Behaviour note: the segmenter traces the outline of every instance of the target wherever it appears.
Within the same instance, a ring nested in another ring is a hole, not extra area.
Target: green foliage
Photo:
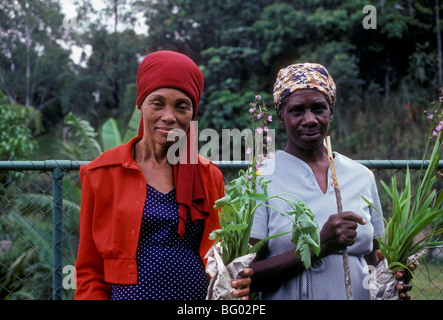
[[[34,124],[40,125],[39,114],[34,108],[18,105],[0,105],[0,160],[24,160],[29,159],[32,152],[37,145],[30,128]],[[32,119],[35,118],[35,123]]]
[[[301,201],[298,201],[295,206],[295,209],[287,211],[285,215],[294,216],[291,239],[294,245],[296,245],[296,253],[300,255],[306,270],[311,266],[311,248],[317,256],[320,252],[320,237],[317,223],[314,215],[307,205]]]
[[[81,119],[77,117],[74,114],[70,113],[65,117],[66,124],[73,129],[72,131],[73,137],[75,142],[72,143],[66,142],[64,146],[65,148],[65,152],[70,155],[72,160],[90,160],[95,158],[102,153],[102,148],[99,144],[96,138],[98,134],[96,132],[94,128],[90,125],[88,121]]]
[[[58,1],[52,0],[45,1],[31,0],[23,0],[19,1],[5,1],[0,8],[0,28],[2,35],[0,42],[0,90],[4,92],[11,104],[21,104],[34,107],[43,112],[48,112],[52,115],[45,120],[49,122],[59,119],[56,109],[52,109],[55,102],[60,100],[60,92],[61,88],[60,75],[69,71],[69,51],[60,44],[61,39],[68,40],[66,29],[62,28],[63,18]]]
[[[69,129],[68,132],[69,138],[64,143],[64,154],[71,159],[78,160],[91,160],[95,158],[103,152],[127,142],[132,138],[137,136],[140,119],[140,115],[137,107],[135,107],[130,120],[128,124],[124,136],[118,126],[117,120],[110,118],[105,122],[101,128],[98,134],[88,121],[69,113],[65,118],[65,122]]]
[[[28,104],[43,112],[43,132],[57,134],[55,130],[69,112],[79,115],[97,129],[102,127],[109,118],[114,118],[122,129],[130,118],[136,95],[136,73],[141,58],[152,51],[166,49],[178,51],[189,55],[203,70],[205,77],[205,88],[200,102],[198,120],[203,121],[199,128],[246,128],[249,122],[241,112],[241,106],[249,101],[254,92],[267,92],[267,103],[272,104],[271,94],[276,73],[281,67],[298,62],[318,62],[326,66],[336,81],[338,89],[337,105],[332,128],[337,148],[343,153],[353,157],[403,158],[415,155],[417,146],[402,138],[408,135],[412,125],[413,131],[420,131],[422,123],[414,121],[396,128],[397,123],[388,117],[403,117],[402,109],[408,104],[418,108],[442,85],[439,81],[437,35],[435,2],[429,1],[386,1],[370,0],[363,4],[360,0],[260,1],[249,0],[205,1],[180,0],[148,1],[129,0],[105,2],[103,8],[97,9],[87,0],[76,1],[77,24],[76,31],[62,28],[63,16],[56,1],[25,0],[6,4],[0,9],[0,28],[3,33],[0,58],[0,89],[10,103]],[[362,25],[364,17],[363,6],[371,4],[377,9],[377,29],[365,30]],[[134,32],[139,13],[144,13],[149,33]],[[82,48],[75,64],[69,58],[69,48]],[[369,114],[372,124],[360,123]],[[284,143],[284,136],[278,134],[279,146]],[[390,137],[394,131],[400,133],[394,138]]]
[[[1,234],[8,237],[11,243],[7,251],[1,253],[2,264],[0,270],[1,279],[0,286],[0,297],[7,295],[8,299],[49,299],[52,294],[51,290],[53,257],[52,246],[52,198],[43,195],[30,193],[15,196],[4,209],[0,225]],[[63,239],[63,265],[71,265],[75,264],[78,236],[77,223],[71,223],[78,220],[80,208],[78,203],[64,199],[63,206],[65,218],[63,220],[63,230],[70,236]],[[72,297],[73,292],[66,292],[65,297]]]
[[[101,133],[102,143],[104,150],[107,150],[120,145],[122,144],[122,140],[120,132],[118,128],[118,125],[116,120],[112,118],[110,118],[103,124]]]
[[[102,126],[100,134],[102,141],[103,150],[108,150],[118,146],[129,141],[133,137],[137,136],[140,120],[140,114],[137,107],[135,107],[132,115],[127,127],[127,129],[123,137],[119,128],[117,121],[113,118],[109,118]]]
[[[379,242],[381,250],[388,263],[388,267],[393,270],[404,268],[408,268],[407,261],[413,255],[425,249],[439,248],[443,246],[443,241],[437,236],[443,233],[441,222],[443,215],[443,192],[437,192],[434,188],[436,181],[439,161],[443,147],[441,139],[441,123],[442,117],[440,109],[442,103],[440,101],[435,112],[430,113],[434,120],[427,143],[423,159],[423,164],[431,141],[435,138],[434,145],[426,171],[423,165],[415,184],[412,183],[409,168],[406,173],[403,190],[399,188],[395,175],[391,180],[391,187],[381,181],[384,190],[391,200],[392,206],[392,212],[386,223],[386,228]],[[416,238],[421,232],[425,232],[425,236],[420,241]],[[430,232],[426,232],[426,228],[430,228]],[[372,204],[365,199],[368,204]]]

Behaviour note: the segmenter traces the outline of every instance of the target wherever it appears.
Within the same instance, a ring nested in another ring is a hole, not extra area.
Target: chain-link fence
[[[72,299],[75,289],[74,272],[79,234],[78,222],[80,207],[80,193],[79,166],[85,162],[61,161],[0,161],[0,299]],[[428,253],[425,264],[421,263],[416,273],[412,294],[413,299],[422,299],[426,300],[443,299],[443,249],[436,249]],[[397,175],[400,182],[404,174],[407,164],[415,175],[422,161],[359,161],[373,171],[378,181],[389,182],[390,177]],[[228,182],[237,175],[238,170],[246,166],[241,162],[218,163]],[[389,212],[389,200],[379,185],[379,191],[384,211]]]

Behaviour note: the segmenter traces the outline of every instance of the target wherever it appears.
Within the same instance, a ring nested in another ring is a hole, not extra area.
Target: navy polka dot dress
[[[165,195],[147,184],[147,195],[145,203],[136,257],[137,261],[138,283],[134,285],[112,284],[111,300],[186,300],[205,299],[207,288],[207,280],[203,264],[199,254],[199,249],[203,232],[203,222],[195,223],[188,219],[184,236],[180,240],[177,233],[178,225],[178,212],[179,206],[176,200],[175,188]]]

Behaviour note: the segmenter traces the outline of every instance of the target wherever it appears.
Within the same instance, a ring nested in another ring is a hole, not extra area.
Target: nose
[[[175,116],[174,112],[174,108],[168,105],[163,110],[162,117],[161,115],[161,120],[162,120],[168,123],[175,122],[176,117]]]
[[[316,126],[318,123],[317,119],[313,113],[310,109],[307,109],[304,114],[303,117],[302,124],[303,126],[307,126],[311,127],[312,126]]]

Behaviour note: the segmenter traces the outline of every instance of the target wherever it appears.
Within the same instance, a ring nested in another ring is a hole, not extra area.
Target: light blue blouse
[[[374,235],[381,236],[384,229],[381,206],[373,173],[366,167],[338,153],[334,153],[334,162],[341,194],[343,211],[352,211],[362,216],[366,221],[366,225],[358,225],[355,243],[348,248],[353,300],[369,300],[368,282],[369,284],[368,267],[363,257],[372,251]],[[328,187],[326,194],[322,192],[310,167],[303,161],[283,151],[277,151],[274,158],[268,161],[262,168],[265,179],[273,181],[268,185],[268,194],[272,195],[284,192],[293,194],[305,202],[315,215],[319,226],[320,230],[331,214],[337,213],[336,198],[330,171],[328,173]],[[332,254],[316,262],[304,273],[293,278],[274,291],[262,292],[262,299],[293,300],[307,300],[346,299],[342,254]],[[256,212],[250,238],[262,239],[273,234],[292,230],[292,222],[278,212],[262,205]],[[295,248],[289,234],[270,240],[268,244],[269,250],[268,257],[278,255]],[[290,208],[284,201],[277,199],[270,199],[267,204],[284,212]],[[366,197],[379,211],[374,210],[361,198]]]

